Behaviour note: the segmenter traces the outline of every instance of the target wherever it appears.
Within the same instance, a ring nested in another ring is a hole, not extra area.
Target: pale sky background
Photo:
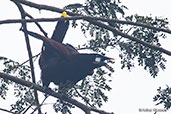
[[[159,75],[155,79],[151,77],[149,73],[145,71],[140,66],[135,68],[130,71],[118,69],[120,68],[120,61],[118,55],[111,50],[110,55],[111,56],[117,59],[114,65],[115,72],[113,73],[112,78],[113,81],[111,83],[112,91],[105,93],[109,95],[109,102],[105,103],[102,109],[108,112],[113,112],[116,114],[152,114],[155,112],[139,112],[139,108],[158,109],[163,109],[163,106],[155,106],[155,103],[153,102],[153,98],[156,93],[159,86],[165,88],[167,83],[171,87],[171,78],[170,76],[171,72],[169,68],[171,67],[171,61],[169,56],[165,55],[168,61],[167,60],[166,71],[160,71]],[[7,24],[3,25],[0,25],[0,36],[1,34],[0,43],[0,56],[4,56],[21,63],[28,59],[25,43],[24,37],[22,32],[19,32],[20,24]],[[135,14],[144,15],[144,16],[152,14],[153,17],[158,16],[163,17],[167,17],[171,23],[171,17],[170,13],[171,9],[170,4],[171,4],[170,0],[121,0],[122,3],[130,9],[126,11],[126,15]],[[14,3],[9,0],[0,0],[0,20],[9,19],[16,19],[20,18],[20,14],[17,8]],[[72,44],[76,46],[80,43],[79,39],[71,39],[70,36],[78,38],[84,37],[79,30],[71,29],[71,26],[66,35],[65,41]],[[39,11],[32,8],[26,7],[26,11],[31,12],[30,14],[36,17],[56,17],[61,16],[55,13],[51,13],[46,11]],[[64,3],[67,0],[31,0],[37,3],[41,3],[62,8],[65,4],[69,4],[69,2]],[[35,39],[31,39],[31,44],[33,55],[39,53],[41,48],[41,41]],[[11,96],[5,101],[0,98],[0,108],[4,108],[9,109],[10,105],[6,105],[12,103],[14,98],[12,95],[13,93],[11,92],[7,95]],[[48,36],[51,36],[52,33],[56,24],[57,23],[41,23],[42,27],[48,32]],[[169,35],[168,39],[162,40],[163,47],[171,51],[171,40]],[[36,72],[37,82],[40,75],[40,72],[36,61],[35,66],[35,70]],[[28,29],[34,31],[38,31],[37,27],[33,24],[29,24]],[[160,112],[156,114],[171,114],[171,109],[167,112]],[[54,109],[47,107],[49,108],[44,108],[44,111],[48,109],[49,111]],[[72,0],[71,3],[74,1],[80,3],[81,0]],[[9,114],[4,112],[0,111],[1,114]],[[170,24],[169,26],[170,30],[171,28]],[[84,38],[80,39],[83,40]]]

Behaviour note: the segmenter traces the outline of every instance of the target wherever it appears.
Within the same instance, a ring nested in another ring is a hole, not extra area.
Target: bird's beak
[[[114,72],[113,68],[111,67],[106,63],[103,65],[112,72]],[[113,58],[108,58],[108,60],[116,60]]]
[[[114,69],[111,67],[106,63],[105,62],[105,67],[111,71],[112,72],[114,72]]]
[[[113,58],[109,58],[109,60],[116,60]]]

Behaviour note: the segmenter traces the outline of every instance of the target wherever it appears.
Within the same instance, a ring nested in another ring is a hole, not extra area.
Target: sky
[[[155,106],[155,103],[153,102],[153,98],[156,93],[159,86],[165,88],[167,83],[170,87],[171,80],[170,76],[171,72],[169,68],[171,67],[171,61],[169,56],[165,55],[167,59],[166,70],[159,73],[158,77],[152,78],[148,72],[143,70],[143,68],[137,66],[130,71],[120,69],[120,63],[119,58],[117,54],[111,51],[110,55],[114,56],[116,60],[114,66],[115,71],[112,75],[112,81],[110,84],[112,88],[112,91],[106,93],[109,97],[109,101],[101,108],[109,112],[113,112],[116,114],[152,114],[155,112],[142,112],[138,110],[143,109],[163,109],[163,106]],[[19,24],[6,24],[4,25],[0,25],[0,36],[1,34],[0,43],[0,56],[4,56],[21,63],[28,59],[23,33],[18,30],[22,26]],[[124,5],[128,7],[129,10],[126,11],[126,15],[137,14],[146,16],[149,16],[151,13],[153,17],[157,16],[167,18],[171,23],[171,15],[169,15],[169,11],[171,11],[170,0],[120,0]],[[15,5],[9,0],[0,0],[0,20],[9,19],[19,19],[20,15],[18,10]],[[68,31],[64,43],[71,43],[75,46],[80,44],[77,39],[71,39],[70,36],[79,37],[84,37],[79,30],[73,29],[70,27]],[[33,8],[25,7],[27,11],[35,17],[60,17],[55,13],[50,13],[46,11],[38,11]],[[57,0],[60,2],[55,2],[55,0],[31,0],[37,3],[45,4],[61,8],[66,4],[69,4],[69,2],[64,2],[64,0]],[[42,45],[41,41],[35,39],[31,39],[31,46],[33,54],[34,55],[40,52],[41,46]],[[42,27],[48,32],[48,36],[52,36],[51,35],[56,24],[57,23],[41,23]],[[13,97],[11,97],[5,101],[0,98],[0,108],[5,106],[6,107],[10,107],[6,104],[11,104]],[[171,41],[169,35],[168,38],[162,41],[163,47],[169,50],[171,47],[170,43]],[[29,24],[28,26],[29,30],[38,31],[38,30],[34,24]],[[36,62],[35,63],[35,68],[37,79],[40,75],[40,71]],[[160,112],[157,114],[171,114],[171,109],[167,112]],[[74,2],[80,3],[80,0],[74,0]],[[11,91],[8,95],[13,94]],[[170,24],[169,26],[170,30],[171,28]],[[75,111],[79,109],[74,109]]]

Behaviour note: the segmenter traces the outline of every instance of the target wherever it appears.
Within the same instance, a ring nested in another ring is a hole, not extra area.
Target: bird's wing
[[[43,41],[45,45],[45,48],[52,48],[56,51],[53,52],[58,54],[59,55],[60,55],[65,58],[66,56],[67,58],[70,54],[67,48],[62,44],[53,40],[53,39],[48,38],[41,35],[37,33],[30,31],[23,31],[34,37]]]

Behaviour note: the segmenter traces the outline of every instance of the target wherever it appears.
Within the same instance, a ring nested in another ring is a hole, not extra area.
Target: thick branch
[[[17,23],[21,23],[22,21],[31,22],[52,22],[62,20],[66,20],[64,19],[71,20],[78,20],[82,19],[87,20],[87,19],[92,20],[97,20],[105,22],[112,22],[122,24],[126,24],[131,25],[138,26],[146,28],[151,29],[158,31],[165,32],[171,34],[171,30],[162,28],[159,28],[152,26],[142,23],[133,22],[131,21],[127,21],[115,19],[110,19],[99,17],[82,16],[81,16],[72,16],[74,17],[56,18],[45,18],[29,19],[22,20],[20,19],[13,19],[1,20],[0,23],[1,24]]]
[[[32,54],[31,50],[30,43],[28,36],[28,34],[24,33],[25,37],[26,44],[29,57],[30,61],[29,60],[30,64],[31,70],[32,79],[33,83],[36,83],[35,75],[34,71],[34,67],[32,58]],[[21,14],[21,18],[24,19],[25,19],[26,15],[24,10],[21,5],[21,4],[18,3],[18,2],[12,1],[15,3],[19,10]],[[38,95],[37,90],[34,90],[34,93],[36,104],[37,105],[39,114],[42,114],[39,103]],[[27,30],[27,27],[26,22],[22,22],[22,26],[24,30]]]
[[[75,20],[82,19],[83,16],[76,16],[78,17],[74,16],[76,17],[67,17],[63,18],[65,17],[53,18],[44,18],[30,19],[12,19],[2,20],[1,19],[0,24],[11,24],[11,23],[15,24],[24,22],[24,21],[28,23],[37,22],[54,22],[67,19],[68,20]]]
[[[87,114],[90,114],[87,112],[93,111],[97,112],[101,114],[112,114],[114,113],[109,113],[102,110],[95,109],[91,107],[89,107],[81,103],[74,99],[68,98],[67,96],[63,95],[60,94],[53,91],[49,89],[47,91],[46,89],[46,93],[56,98],[58,98],[67,102],[71,103],[81,109]],[[6,74],[0,72],[0,78],[1,78],[13,81],[14,82],[30,88],[30,87],[39,91],[45,93],[45,90],[44,88],[33,83],[26,81],[10,75]]]
[[[117,30],[114,28],[110,26],[104,24],[97,21],[90,21],[91,23],[99,26],[111,31],[115,34],[119,35],[125,38],[127,38],[141,44],[154,50],[157,50],[171,56],[171,51],[165,49],[161,47],[154,45],[151,44],[143,41],[138,38],[131,36],[127,34],[120,32],[122,31]]]
[[[169,51],[158,46],[150,44],[139,39],[131,36],[127,34],[123,33],[108,25],[102,23],[98,21],[92,20],[88,18],[84,19],[91,23],[98,26],[102,27],[110,31],[111,31],[116,34],[129,39],[137,42],[138,43],[139,43],[147,47],[151,48],[155,50],[158,50],[166,54],[171,56],[171,51]],[[60,12],[60,13],[64,11],[63,9],[57,8],[50,6],[44,5],[40,5],[35,3],[29,2],[25,0],[24,1],[22,0],[11,0],[13,1],[17,1],[28,6],[36,8],[40,10],[42,9],[47,10],[58,12]],[[72,16],[79,16],[81,15],[70,12],[67,11],[68,14]]]
[[[95,20],[99,20],[107,22],[113,22],[123,24],[127,24],[131,25],[140,26],[151,29],[164,32],[171,34],[171,30],[168,29],[158,28],[145,24],[141,23],[139,23],[128,21],[113,19],[107,19],[99,17],[93,17],[87,16],[83,16],[82,20],[83,19]],[[50,11],[62,13],[64,10],[59,8],[54,7],[46,5],[38,4],[25,0],[11,0],[13,1],[17,1],[25,5],[36,8],[40,10],[48,10]],[[80,16],[82,15],[71,12],[66,11],[69,15],[74,16]]]

